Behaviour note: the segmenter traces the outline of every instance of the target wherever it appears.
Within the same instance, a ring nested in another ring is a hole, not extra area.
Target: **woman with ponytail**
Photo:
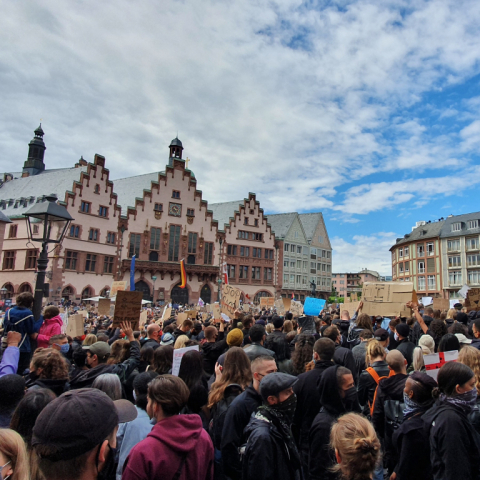
[[[433,480],[478,479],[480,470],[480,437],[473,427],[468,417],[475,407],[477,399],[476,378],[474,372],[467,366],[458,362],[448,362],[439,369],[437,380],[439,386],[432,391],[433,396],[438,399],[437,404],[422,416],[429,436]]]
[[[337,465],[332,468],[332,471],[341,473],[342,480],[372,480],[374,472],[381,459],[381,447],[374,428],[372,424],[362,416],[355,413],[348,413],[338,419],[332,428],[330,436],[330,445],[335,454]]]

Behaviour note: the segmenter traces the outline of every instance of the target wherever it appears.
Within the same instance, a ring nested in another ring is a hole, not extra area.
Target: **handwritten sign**
[[[200,346],[197,345],[193,346],[176,349],[174,350],[173,357],[172,371],[172,375],[177,376],[178,376],[182,358],[186,352],[191,351],[199,351],[199,347]]]
[[[148,317],[148,312],[145,310],[141,312],[139,322],[139,328],[141,329],[146,324]]]
[[[216,320],[220,320],[221,316],[221,312],[220,305],[216,304],[212,305],[212,310],[213,318]]]
[[[447,311],[450,307],[450,303],[449,299],[439,298],[433,298],[433,309],[436,310]]]
[[[126,281],[114,281],[112,284],[110,291],[110,297],[112,297],[116,296],[117,292],[120,291],[125,291],[127,283]]]
[[[162,317],[162,320],[166,320],[170,318],[171,317],[172,309],[171,307],[166,307],[164,310]]]
[[[197,311],[195,310],[191,310],[184,312],[187,314],[187,318],[189,318],[195,320],[197,316]]]
[[[188,317],[187,313],[179,313],[177,317],[177,326],[181,326],[183,323]]]
[[[470,289],[467,294],[467,296],[465,302],[465,307],[467,307],[467,311],[477,310],[477,312],[480,308],[480,288],[470,288]]]
[[[98,310],[98,314],[101,315],[109,315],[110,311],[111,300],[109,299],[99,299]]]
[[[75,314],[77,315],[72,315],[68,317],[68,323],[66,329],[66,334],[72,338],[82,336],[84,335],[84,317],[81,315]]]
[[[262,307],[271,308],[269,307],[274,307],[275,302],[274,297],[261,297],[260,300],[260,306]]]
[[[118,291],[116,298],[113,322],[113,327],[118,328],[122,322],[131,322],[132,330],[137,330],[138,328],[143,292],[131,291]]]
[[[303,315],[303,305],[299,302],[292,300],[291,301],[290,309],[291,313],[295,316],[298,316]]]
[[[283,299],[281,298],[275,301],[274,305],[278,315],[284,315],[285,313],[285,309],[283,301]]]
[[[240,299],[242,294],[241,290],[230,285],[224,285],[222,290],[221,307],[221,312],[227,315],[231,318],[233,318],[236,309],[238,309],[240,303]]]
[[[304,310],[305,315],[309,315],[318,316],[325,306],[326,300],[317,298],[309,297],[308,296],[305,300],[304,306],[303,310]]]
[[[282,298],[283,303],[285,311],[290,311],[292,298]]]

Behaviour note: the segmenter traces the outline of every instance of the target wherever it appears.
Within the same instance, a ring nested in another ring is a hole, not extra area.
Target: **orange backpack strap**
[[[374,368],[370,367],[369,366],[366,370],[373,378],[378,386],[379,380],[380,382],[380,377],[377,372],[376,372]]]
[[[385,376],[380,377],[376,371],[371,367],[370,367],[365,370],[372,376],[372,377],[375,381],[377,385],[372,402],[369,406],[370,414],[371,418],[373,415],[375,402],[377,394],[379,382],[384,378],[388,378],[395,375],[395,373],[391,368],[388,376],[389,377]]]

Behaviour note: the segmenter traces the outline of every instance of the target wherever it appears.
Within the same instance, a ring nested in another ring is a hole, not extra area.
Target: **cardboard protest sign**
[[[321,311],[325,306],[326,300],[312,297],[307,297],[305,300],[303,309],[305,315],[309,315],[318,316]]]
[[[109,299],[99,299],[98,310],[98,314],[101,315],[109,315],[110,311],[111,300]]]
[[[78,309],[77,314],[81,315],[86,319],[88,319],[88,311],[84,310],[79,310]]]
[[[187,313],[179,313],[177,316],[177,326],[181,326],[182,324],[188,317]]]
[[[372,316],[381,316],[385,317],[401,315],[402,317],[411,316],[411,310],[406,307],[406,303],[413,300],[415,294],[412,282],[366,282],[363,286],[363,290],[362,294],[363,304],[362,312]]]
[[[357,292],[352,292],[348,298],[350,299],[350,302],[354,302],[358,301],[358,299]]]
[[[172,308],[170,307],[166,307],[164,310],[162,317],[162,320],[166,320],[170,318],[172,310]]]
[[[174,350],[173,357],[172,371],[172,375],[178,376],[182,358],[183,356],[186,352],[194,350],[195,351],[199,351],[199,347],[200,346],[196,345],[194,346],[181,348]]]
[[[66,312],[65,311],[65,308],[61,307],[60,309],[59,307],[59,312],[62,313]]]
[[[84,316],[77,314],[76,315],[72,315],[68,317],[68,323],[66,329],[66,334],[72,338],[77,337],[84,335]]]
[[[444,310],[448,310],[450,307],[450,303],[449,299],[437,298],[433,298],[433,309],[435,310],[439,310],[443,311]]]
[[[274,307],[274,303],[275,303],[274,297],[261,297],[260,300],[260,306],[262,307],[271,308],[269,307]]]
[[[284,315],[285,313],[285,309],[283,301],[283,299],[281,298],[275,301],[274,305],[278,315]]]
[[[242,310],[247,313],[249,313],[251,310],[251,306],[248,304],[243,304],[242,306]]]
[[[118,328],[122,322],[131,322],[131,326],[133,330],[138,330],[139,319],[141,308],[141,303],[143,296],[143,292],[131,291],[118,291],[116,298],[113,322],[113,327]]]
[[[424,355],[423,358],[426,370],[426,373],[434,379],[437,380],[438,372],[441,367],[447,362],[452,361],[456,361],[458,358],[458,350],[453,351],[449,351],[436,353],[432,354]]]
[[[292,300],[289,298],[282,298],[282,299],[284,306],[285,311],[290,311],[291,303]]]
[[[290,307],[290,311],[294,316],[298,316],[303,315],[303,305],[299,302],[292,300],[291,301]]]
[[[480,288],[470,288],[467,293],[467,296],[465,300],[465,308],[466,306],[468,312],[473,310],[477,311],[480,310]]]
[[[358,308],[360,303],[360,301],[356,301],[358,302],[352,302],[348,303],[340,304],[339,309],[340,309],[340,313],[345,310],[347,310],[351,318],[354,315]]]
[[[225,313],[227,315],[231,318],[233,318],[236,309],[238,309],[242,292],[241,290],[230,285],[224,285],[222,290],[221,305],[221,313]]]
[[[194,319],[196,319],[197,313],[197,311],[195,310],[191,310],[184,312],[187,314],[187,318]]]
[[[110,297],[115,297],[118,291],[124,291],[126,290],[127,282],[125,281],[114,281],[112,284],[110,291]]]
[[[148,317],[148,312],[145,310],[141,312],[139,320],[139,328],[142,329],[142,327],[146,324]]]
[[[221,316],[221,312],[220,305],[216,304],[212,305],[212,310],[213,318],[216,320],[220,320]]]
[[[207,313],[203,313],[202,316],[202,321],[204,322],[208,319],[208,315]]]

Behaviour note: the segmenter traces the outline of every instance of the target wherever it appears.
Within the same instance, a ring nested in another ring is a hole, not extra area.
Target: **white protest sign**
[[[458,299],[451,299],[449,300],[450,304],[450,308],[454,308],[454,306],[456,303],[460,303],[458,301]]]
[[[436,353],[423,356],[423,358],[427,374],[437,381],[438,372],[441,367],[446,363],[450,361],[456,361],[458,358],[458,350],[453,351],[449,351]]]
[[[423,305],[424,306],[428,306],[433,304],[433,297],[422,297],[420,300],[420,301]]]
[[[186,347],[174,350],[173,356],[172,375],[177,376],[178,376],[182,358],[185,353],[192,350],[199,351],[199,347],[200,346],[196,345],[194,346]]]

